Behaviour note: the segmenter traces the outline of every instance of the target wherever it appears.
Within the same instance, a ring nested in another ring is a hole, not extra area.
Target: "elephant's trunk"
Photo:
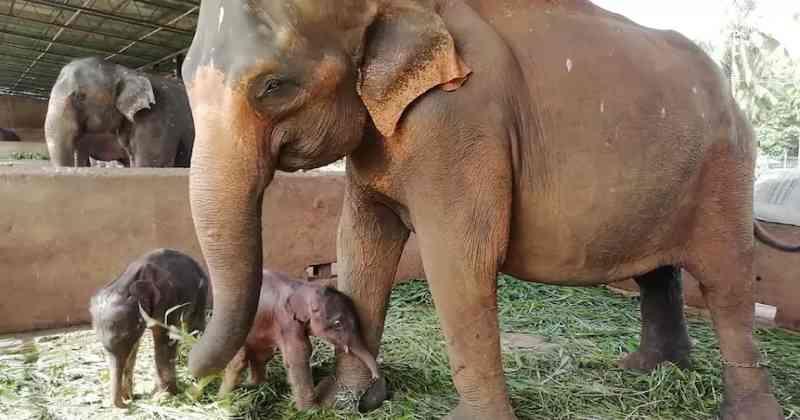
[[[362,340],[356,340],[356,344],[349,348],[349,349],[370,371],[373,380],[379,378],[379,370],[377,362],[375,358],[372,354],[367,348],[364,344]]]
[[[51,163],[56,166],[67,167],[72,167],[76,166],[77,160],[75,153],[77,149],[76,138],[78,131],[78,127],[77,118],[68,96],[54,93],[51,97],[48,104],[48,109],[45,121],[45,134],[48,151]]]
[[[263,192],[275,173],[264,137],[268,127],[250,111],[247,100],[243,95],[222,86],[220,82],[198,76],[189,91],[192,98],[194,120],[197,124],[197,133],[190,171],[190,194],[192,214],[198,239],[207,264],[212,285],[214,311],[212,318],[202,338],[192,349],[189,358],[189,371],[196,377],[203,377],[221,371],[243,345],[252,323],[259,299],[262,275],[261,207]]]

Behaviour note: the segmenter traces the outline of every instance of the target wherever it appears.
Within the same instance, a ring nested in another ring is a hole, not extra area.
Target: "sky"
[[[626,16],[640,24],[654,28],[677,30],[693,40],[709,41],[718,46],[721,41],[722,30],[729,18],[730,0],[671,0],[667,1],[649,0],[591,0],[596,4],[604,8]],[[758,0],[756,14],[759,28],[778,39],[794,57],[800,57],[800,21],[794,19],[800,13],[800,0]]]

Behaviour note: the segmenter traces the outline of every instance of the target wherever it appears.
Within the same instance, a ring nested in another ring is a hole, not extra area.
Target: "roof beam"
[[[45,48],[44,52],[40,53],[27,67],[18,77],[18,79],[11,88],[16,89],[19,84],[37,63],[40,59],[44,57],[51,48],[55,45],[56,41],[62,34],[65,28],[70,25],[79,17],[81,11],[75,11],[64,24],[64,28],[59,28],[57,32],[51,37],[50,41]],[[86,6],[94,0],[84,0],[83,6]],[[57,18],[53,18],[54,23]]]
[[[142,27],[160,28],[161,30],[189,37],[193,37],[193,31],[183,29],[147,21],[135,18],[107,13],[100,10],[67,4],[49,0],[25,0],[30,3],[48,6],[53,8],[70,10],[75,11],[79,11],[85,14]]]
[[[29,57],[21,56],[7,52],[7,51],[0,50],[0,57],[3,57],[11,61],[30,63],[31,60],[33,60],[33,57]],[[38,64],[41,65],[45,65],[55,67],[59,69],[64,65],[61,63],[57,63],[49,61],[40,60]]]
[[[0,47],[9,47],[25,51],[40,53],[45,51],[40,49],[32,48],[22,45],[10,42],[6,39],[3,44],[0,44]],[[47,55],[63,58],[67,61],[74,59],[83,57],[83,55],[77,56],[73,55],[69,55],[47,51]],[[60,63],[62,66],[67,63]],[[30,59],[33,60],[32,56]]]
[[[136,3],[138,3],[150,6],[154,8],[162,9],[166,9],[179,12],[185,10],[185,8],[175,5],[158,2],[143,0],[135,0]]]
[[[163,29],[161,28],[157,28],[137,38],[139,39],[132,42],[122,48],[116,53],[108,56],[105,60],[108,60],[119,54],[122,54],[138,42],[147,38],[157,33]],[[200,6],[195,6],[190,9],[182,14],[174,18],[167,22],[167,25],[171,25],[192,14],[198,10]]]
[[[17,20],[44,25],[49,27],[62,28],[84,33],[117,39],[125,41],[134,41],[134,39],[111,33],[98,31],[98,30],[72,25],[67,26],[62,24],[54,23],[22,16],[0,12],[0,17],[7,18],[13,18],[10,20]],[[142,41],[137,41],[141,44],[159,48],[166,49],[164,45]]]
[[[74,44],[61,41],[54,41],[50,39],[37,37],[26,34],[7,30],[0,30],[0,34],[4,34],[18,37],[26,39],[48,43],[52,43],[58,45],[85,50],[95,54],[103,55],[114,54],[113,52],[92,47]],[[134,60],[145,61],[155,59],[151,56],[151,57],[120,53],[116,55],[128,57]],[[42,50],[41,53],[50,54],[50,52],[46,50]]]
[[[52,88],[52,84],[48,85],[35,83],[29,80],[24,81],[26,82],[20,84],[20,85],[30,87],[38,88],[44,90],[48,90],[48,91]],[[9,82],[13,83],[16,81],[16,77],[8,77],[0,75],[0,83],[5,82]],[[17,88],[10,88],[10,87],[6,89],[13,90]]]
[[[161,58],[151,62],[147,63],[136,68],[136,70],[143,70],[161,63],[171,59],[174,57],[184,54],[188,51],[189,48],[185,48],[178,51],[176,51]]]
[[[58,73],[49,73],[29,72],[20,76],[20,74],[26,69],[19,67],[4,66],[0,68],[0,73],[19,76],[20,77],[25,77],[28,75],[33,76],[39,78],[44,78],[53,79],[58,77]]]

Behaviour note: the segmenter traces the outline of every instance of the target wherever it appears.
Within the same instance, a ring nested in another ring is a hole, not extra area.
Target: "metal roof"
[[[173,72],[191,43],[199,9],[200,0],[0,0],[0,95],[19,95],[46,98],[63,65],[76,58],[98,56],[130,68],[162,74]]]

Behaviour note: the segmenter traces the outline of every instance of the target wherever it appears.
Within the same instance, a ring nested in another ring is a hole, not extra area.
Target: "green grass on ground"
[[[102,352],[90,330],[39,338],[24,352],[0,352],[0,417],[42,419],[128,418],[139,419],[206,419],[211,418],[262,419],[435,419],[447,413],[456,403],[442,337],[426,283],[415,282],[399,286],[394,290],[382,348],[381,364],[395,395],[377,411],[364,416],[356,414],[349,401],[341,401],[338,409],[298,413],[292,406],[283,368],[278,357],[271,363],[268,383],[260,387],[243,386],[226,400],[215,400],[218,381],[208,385],[196,401],[190,394],[190,380],[185,369],[186,348],[182,348],[179,369],[181,393],[175,397],[148,395],[153,385],[152,343],[148,334],[140,350],[135,379],[136,400],[129,410],[110,409],[108,375]],[[502,277],[499,284],[500,320],[503,332],[544,338],[544,342],[534,340],[533,350],[504,346],[504,365],[514,407],[520,419],[713,419],[721,396],[719,351],[708,320],[689,318],[690,333],[695,344],[692,371],[682,371],[668,365],[646,375],[621,370],[614,365],[621,355],[637,348],[639,328],[638,300],[617,296],[602,288],[564,288],[525,283]],[[800,337],[780,330],[758,330],[757,335],[769,366],[775,390],[788,418],[800,420]],[[332,350],[318,342],[313,361],[317,380],[333,370]]]
[[[12,152],[9,157],[14,160],[49,160],[49,155],[47,154],[35,152]]]

